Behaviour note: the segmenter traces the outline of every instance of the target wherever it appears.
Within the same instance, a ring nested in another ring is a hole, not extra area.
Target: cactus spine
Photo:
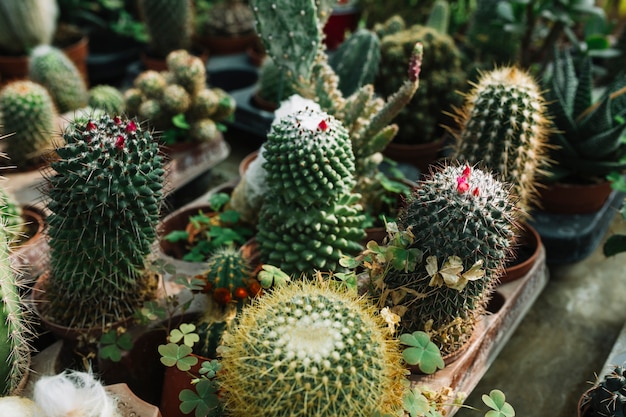
[[[549,165],[548,154],[548,137],[551,132],[550,122],[546,116],[546,105],[538,85],[529,73],[516,67],[502,67],[482,74],[472,89],[465,96],[465,105],[458,109],[455,116],[459,131],[454,133],[458,141],[452,158],[474,165],[479,164],[499,175],[501,180],[513,185],[513,192],[519,197],[519,206],[523,212],[528,212],[537,199],[537,191],[536,187],[539,177],[547,174],[546,169]]]
[[[88,93],[86,84],[75,64],[58,48],[47,45],[40,45],[32,50],[30,55],[29,70],[29,78],[47,88],[56,104],[59,111],[63,113],[81,108],[87,105]]]
[[[50,252],[50,270],[47,282],[43,314],[60,324],[75,327],[99,327],[129,317],[145,300],[150,298],[155,287],[155,278],[145,272],[145,262],[155,238],[162,198],[163,164],[156,141],[134,121],[105,115],[78,125],[72,123],[64,133],[66,144],[56,149],[59,159],[50,163],[55,173],[48,176],[46,192],[50,212],[48,229]]]
[[[191,42],[193,30],[193,4],[192,0],[179,0],[175,1],[167,0],[139,0],[138,5],[149,36],[149,43],[154,53],[160,57],[165,58],[170,52],[180,49],[189,49],[191,46]]]
[[[4,140],[6,144],[6,152],[11,164],[16,165],[20,169],[26,169],[39,164],[42,157],[52,149],[56,137],[58,112],[47,89],[41,85],[31,81],[24,81],[15,81],[6,85],[0,92],[0,107],[3,127],[2,131],[3,135],[11,135]]]
[[[272,126],[265,144],[264,156],[268,194],[265,198],[259,217],[257,240],[263,260],[278,266],[288,274],[312,273],[314,269],[325,270],[336,270],[341,254],[354,254],[361,250],[360,240],[365,236],[361,225],[364,219],[361,206],[356,203],[360,195],[350,193],[354,183],[354,158],[347,132],[338,120],[321,111],[301,110],[283,118]]]
[[[26,55],[30,49],[42,44],[50,44],[57,27],[57,20],[59,12],[57,2],[46,0],[3,0],[0,4],[0,49],[15,55]]]
[[[224,338],[221,362],[223,366],[218,376],[225,400],[225,407],[234,416],[311,416],[372,416],[377,411],[386,412],[395,411],[401,404],[404,374],[396,339],[391,338],[381,318],[365,300],[351,293],[334,290],[329,286],[305,281],[277,288],[243,310],[238,323]]]
[[[482,313],[502,270],[504,261],[510,253],[514,238],[515,205],[506,186],[484,171],[461,166],[446,166],[434,172],[423,180],[399,217],[400,229],[411,231],[416,238],[410,246],[421,250],[426,261],[413,271],[406,272],[392,269],[383,281],[390,291],[407,289],[421,295],[417,301],[412,297],[404,297],[408,307],[401,320],[403,331],[425,330],[434,332],[433,340],[440,345],[441,353],[449,353],[460,347],[469,337],[474,328],[476,316]]]
[[[19,395],[17,391],[30,363],[30,350],[29,339],[32,334],[25,317],[24,303],[21,299],[16,277],[18,273],[11,267],[9,241],[11,233],[1,219],[0,224],[0,349],[0,396]]]
[[[5,230],[10,244],[17,242],[21,237],[21,233],[24,229],[24,225],[22,217],[22,209],[12,193],[11,193],[4,187],[0,185],[0,222],[5,226]]]

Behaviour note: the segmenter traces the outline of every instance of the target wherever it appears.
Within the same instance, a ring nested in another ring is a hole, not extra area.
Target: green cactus
[[[195,96],[202,90],[206,88],[206,69],[205,65],[200,58],[190,54],[184,50],[176,50],[168,54],[166,61],[167,67],[173,79],[170,83],[176,84],[182,86],[190,96]]]
[[[591,389],[584,394],[583,404],[588,405],[589,409],[584,415],[590,417],[613,416],[622,416],[626,415],[626,369],[622,366],[614,365],[610,372],[597,381]]]
[[[29,340],[32,335],[32,329],[28,326],[24,308],[25,303],[20,296],[21,291],[15,277],[20,273],[14,270],[11,264],[9,242],[12,231],[7,230],[6,224],[0,223],[0,350],[0,355],[2,366],[0,366],[0,396],[19,395],[17,391],[19,385],[27,371],[30,361],[31,350]]]
[[[250,6],[247,1],[239,0],[223,0],[212,6],[203,17],[201,22],[198,23],[198,32],[203,35],[207,36],[232,37],[250,35],[255,33],[254,22],[254,15]]]
[[[29,78],[33,81],[39,83],[47,88],[56,104],[59,112],[63,113],[76,110],[87,105],[88,95],[88,90],[84,79],[76,66],[63,51],[58,48],[47,45],[40,45],[33,49],[30,55],[29,70]]]
[[[593,81],[591,57],[587,55],[580,56],[577,66],[569,50],[555,51],[556,58],[553,72],[544,78],[545,97],[548,104],[548,111],[557,131],[549,137],[555,148],[549,155],[557,163],[550,170],[549,181],[588,181],[595,178],[603,178],[611,172],[623,174],[626,170],[626,144],[622,139],[626,126],[624,119],[626,112],[626,78],[620,77],[606,87],[600,97],[596,101],[592,95]]]
[[[188,110],[191,103],[191,99],[188,93],[182,86],[175,84],[169,84],[164,90],[160,102],[160,106],[162,110],[172,115],[175,115],[180,113],[184,113]]]
[[[384,321],[367,301],[350,292],[334,289],[328,285],[305,281],[280,287],[261,297],[249,307],[245,308],[233,329],[225,335],[222,347],[221,370],[218,376],[226,407],[233,416],[358,416],[369,417],[378,412],[395,412],[401,407],[404,388],[404,367],[400,358],[397,339],[391,337]]]
[[[400,230],[407,231],[414,236],[413,242],[408,246],[422,251],[425,262],[419,263],[413,271],[393,268],[383,279],[385,288],[393,293],[394,302],[408,307],[401,320],[402,333],[420,330],[434,333],[432,339],[444,354],[453,352],[468,340],[474,328],[476,318],[483,312],[513,246],[516,214],[515,202],[507,187],[489,174],[479,169],[450,165],[438,169],[422,180],[398,218]]]
[[[3,0],[0,5],[0,49],[12,55],[27,55],[30,50],[38,45],[51,43],[57,27],[57,20],[59,13],[57,2],[46,0]]]
[[[541,177],[547,174],[546,170],[550,164],[548,158],[548,139],[552,133],[551,124],[547,116],[547,106],[539,86],[535,80],[528,72],[517,67],[506,66],[483,73],[471,90],[465,96],[464,106],[455,111],[457,144],[451,158],[474,165],[482,166],[498,174],[501,181],[511,184],[513,193],[518,196],[519,206],[522,212],[528,212],[537,202],[537,185]]]
[[[2,135],[11,135],[4,139],[6,153],[12,165],[16,165],[18,169],[28,169],[37,166],[43,162],[43,157],[51,151],[58,136],[57,131],[58,112],[48,90],[40,84],[27,80],[10,82],[0,90],[0,101],[2,129]]]
[[[260,98],[267,102],[272,103],[273,106],[277,107],[281,101],[297,93],[296,87],[285,74],[285,70],[281,67],[277,65],[271,57],[267,57],[263,62],[259,72],[259,78],[257,94]]]
[[[125,101],[124,94],[118,89],[110,85],[98,85],[89,89],[88,94],[88,104],[91,108],[100,109],[106,112],[111,116],[119,115],[125,112]]]
[[[0,186],[0,221],[3,225],[10,244],[13,244],[17,242],[21,239],[25,224],[24,224],[22,216],[22,208],[12,193],[4,187]]]
[[[149,44],[154,54],[165,59],[169,53],[175,50],[182,49],[189,49],[192,43],[193,25],[193,4],[192,0],[179,0],[175,1],[167,0],[138,0],[138,6],[149,36]]]
[[[376,25],[389,19],[395,15],[402,15],[410,25],[415,24],[423,24],[427,19],[436,0],[417,1],[411,0],[389,0],[383,3],[378,0],[360,0],[362,11],[367,27],[372,28]]]
[[[350,192],[354,184],[354,158],[347,132],[340,122],[326,113],[312,110],[302,110],[285,117],[273,125],[264,146],[266,181],[268,189],[259,217],[257,240],[262,259],[279,267],[289,274],[310,273],[313,269],[332,270],[339,268],[338,261],[342,254],[354,254],[361,249],[360,241],[364,237],[362,207],[356,203],[360,196]]]
[[[329,59],[329,63],[339,78],[339,88],[344,96],[349,96],[364,85],[373,83],[378,70],[380,59],[380,41],[377,35],[372,31],[365,29],[358,29],[347,38],[337,49]]]
[[[441,124],[450,124],[448,113],[454,107],[462,104],[461,98],[457,93],[466,87],[467,76],[462,64],[462,57],[459,49],[449,35],[423,25],[414,25],[396,32],[387,34],[381,37],[381,59],[379,72],[374,84],[376,91],[383,96],[389,96],[400,87],[406,78],[405,66],[413,53],[414,44],[420,42],[425,52],[422,64],[421,82],[423,87],[418,90],[407,105],[402,109],[394,120],[399,127],[398,135],[393,139],[397,143],[428,143],[439,139],[445,134]],[[402,19],[396,16],[394,25]]]
[[[156,281],[154,276],[145,269],[145,263],[157,234],[156,229],[159,220],[164,172],[162,159],[156,142],[148,131],[143,131],[136,121],[105,115],[80,125],[70,125],[64,135],[66,144],[56,149],[59,158],[50,165],[55,172],[47,177],[46,195],[50,212],[48,230],[50,253],[50,272],[44,288],[45,303],[42,303],[42,314],[62,325],[81,328],[102,327],[131,316],[137,307],[152,296]]]
[[[164,89],[168,84],[166,79],[162,73],[152,70],[147,70],[140,73],[133,82],[133,86],[149,99],[159,99],[162,97]]]

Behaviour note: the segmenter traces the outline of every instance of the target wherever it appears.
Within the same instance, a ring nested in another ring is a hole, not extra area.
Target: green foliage
[[[515,416],[515,412],[513,408],[510,404],[506,402],[505,394],[501,390],[495,389],[490,391],[489,395],[483,394],[481,398],[486,405],[492,409],[485,414],[485,417],[511,417]]]
[[[439,369],[443,369],[445,365],[438,347],[430,340],[430,336],[425,332],[421,331],[416,331],[410,334],[406,333],[399,336],[400,342],[408,347],[403,350],[402,355],[408,365],[418,365],[421,372],[428,374],[432,374]]]
[[[86,83],[77,67],[63,51],[56,47],[48,45],[40,45],[32,50],[29,57],[29,78],[47,88],[58,108],[59,112],[64,113],[76,110],[87,105],[88,97],[88,91]]]
[[[123,351],[128,351],[133,348],[133,343],[131,334],[125,331],[119,331],[119,329],[111,329],[103,334],[100,339],[100,347],[98,351],[100,358],[104,359],[108,359],[114,362],[119,362],[121,359]]]
[[[9,136],[2,140],[5,145],[5,150],[11,164],[23,169],[33,168],[41,163],[44,156],[51,151],[57,138],[58,112],[50,94],[44,86],[28,80],[12,82],[4,86],[0,91],[0,99],[2,134]]]
[[[267,264],[263,264],[262,267],[257,276],[262,288],[266,288],[278,287],[286,285],[291,281],[291,277],[287,274],[278,268],[272,265]]]
[[[70,124],[64,134],[64,143],[55,149],[59,158],[51,163],[53,172],[46,176],[46,188],[47,206],[51,213],[48,217],[48,231],[50,251],[50,272],[45,288],[45,301],[42,313],[57,323],[77,327],[100,327],[130,317],[143,302],[152,298],[156,285],[156,277],[146,271],[146,261],[157,235],[156,230],[160,214],[164,172],[162,159],[156,142],[148,131],[143,131],[137,121],[104,115],[98,118]]]

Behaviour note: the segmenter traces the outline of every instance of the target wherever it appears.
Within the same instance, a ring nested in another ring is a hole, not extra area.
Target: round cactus
[[[230,246],[226,246],[214,252],[209,259],[207,263],[207,269],[203,277],[207,282],[207,289],[216,303],[224,305],[234,301],[240,302],[257,293],[259,289],[252,277],[252,268],[248,259],[245,258],[240,250]]]
[[[134,310],[153,295],[155,277],[145,272],[145,262],[157,235],[156,230],[160,213],[164,172],[157,142],[133,120],[105,115],[97,119],[92,119],[80,125],[70,125],[64,135],[66,144],[56,149],[59,159],[50,163],[54,173],[47,177],[46,195],[50,212],[48,229],[50,252],[50,270],[45,289],[44,314],[56,322],[71,327],[96,327],[119,321],[132,315]]]
[[[88,93],[88,104],[91,108],[100,109],[104,111],[113,117],[124,113],[125,109],[125,101],[124,94],[118,89],[109,85],[99,85],[91,88]]]
[[[29,76],[32,81],[40,83],[47,88],[61,113],[75,110],[87,105],[88,95],[88,90],[84,79],[76,66],[65,53],[58,48],[47,45],[40,45],[33,49],[30,55],[29,68]]]
[[[0,92],[0,107],[2,111],[2,134],[9,136],[3,140],[6,146],[5,150],[11,164],[16,165],[18,169],[27,169],[41,163],[42,157],[51,151],[58,134],[56,134],[58,113],[55,105],[47,89],[41,85],[30,80],[10,82]]]
[[[497,180],[489,173],[466,166],[446,166],[433,172],[430,176],[422,180],[398,218],[401,230],[411,230],[415,237],[411,246],[422,251],[425,262],[410,272],[393,269],[384,279],[386,287],[391,291],[402,289],[420,294],[419,300],[407,299],[408,307],[401,320],[403,331],[432,330],[435,335],[432,340],[439,343],[443,353],[449,353],[460,347],[472,334],[477,316],[483,312],[502,271],[504,262],[512,250],[515,234],[516,206],[507,186]]]
[[[166,112],[175,115],[175,114],[184,113],[189,107],[191,101],[189,95],[183,87],[175,84],[171,84],[164,89],[162,98],[160,101],[162,109]]]
[[[370,417],[377,411],[386,412],[397,411],[402,402],[404,371],[396,339],[392,338],[385,326],[384,321],[365,300],[345,291],[336,290],[318,283],[300,282],[277,288],[244,309],[234,329],[224,336],[222,348],[222,370],[218,375],[227,410],[234,416],[364,416]]]
[[[199,58],[191,54],[185,50],[178,50],[170,52],[166,60],[167,68],[173,78],[172,82],[181,86],[192,96],[197,94],[206,87],[206,68],[204,62]]]
[[[167,80],[162,73],[152,70],[147,70],[139,74],[135,79],[133,83],[134,87],[140,90],[143,95],[150,99],[160,99],[167,84]]]
[[[458,140],[453,159],[467,162],[472,165],[478,164],[500,175],[502,181],[513,185],[513,191],[519,198],[519,205],[523,212],[529,211],[537,197],[536,186],[538,179],[549,165],[548,154],[548,137],[551,132],[551,125],[547,115],[546,105],[539,86],[530,74],[516,67],[503,67],[483,73],[472,89],[465,96],[465,105],[458,109],[455,116],[458,130],[455,134]]]

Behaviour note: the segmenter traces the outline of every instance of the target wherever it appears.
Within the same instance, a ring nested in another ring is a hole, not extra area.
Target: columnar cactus
[[[474,165],[483,166],[499,175],[501,180],[513,185],[513,191],[519,198],[519,206],[525,213],[530,210],[537,198],[536,184],[549,165],[548,154],[548,137],[551,133],[551,124],[547,116],[547,107],[539,86],[529,73],[516,67],[506,66],[483,73],[476,84],[465,96],[464,106],[455,112],[457,144],[452,158]]]
[[[415,239],[410,246],[422,250],[424,262],[411,271],[392,269],[384,279],[386,288],[405,296],[398,299],[406,304],[407,308],[400,323],[404,331],[411,332],[418,330],[433,332],[432,340],[439,344],[443,353],[451,353],[467,340],[473,331],[477,315],[482,313],[503,269],[503,263],[510,254],[514,239],[514,227],[516,206],[507,186],[482,170],[450,165],[432,172],[430,176],[420,181],[419,186],[399,216],[399,228],[413,233]],[[407,290],[418,297],[408,296]]]
[[[0,186],[0,221],[5,227],[5,231],[10,243],[13,243],[19,240],[24,227],[24,223],[22,217],[22,208],[12,193],[3,186]]]
[[[154,54],[160,57],[165,58],[170,52],[180,49],[188,49],[191,47],[193,30],[193,4],[192,0],[179,0],[175,1],[167,0],[139,0],[138,5],[149,36],[149,44]]]
[[[52,149],[59,135],[56,133],[58,129],[57,123],[58,113],[55,105],[47,89],[41,85],[31,81],[25,80],[10,82],[0,92],[0,99],[2,134],[9,136],[3,140],[6,146],[5,150],[11,164],[16,165],[18,169],[26,169],[36,166],[42,162],[42,157]]]
[[[101,109],[113,117],[121,114],[125,112],[125,102],[123,93],[118,89],[110,85],[98,85],[89,89],[88,94],[88,106],[95,109]]]
[[[56,149],[59,158],[50,164],[55,172],[47,177],[46,195],[50,212],[48,229],[50,252],[50,272],[44,288],[46,302],[42,304],[43,314],[60,324],[73,327],[93,327],[104,326],[128,317],[147,299],[153,295],[155,277],[145,271],[145,263],[157,234],[156,229],[159,220],[164,172],[162,159],[156,142],[148,131],[143,131],[136,121],[105,115],[80,125],[71,124],[63,136],[67,144]]]
[[[148,122],[152,126],[160,130],[174,129],[173,116],[183,115],[190,127],[188,136],[194,141],[209,142],[219,137],[216,123],[223,120],[234,113],[236,103],[232,97],[222,89],[216,88],[210,88],[206,86],[206,69],[201,59],[190,54],[184,50],[175,50],[166,57],[167,71],[159,72],[152,70],[148,70],[141,73],[135,78],[133,86],[124,93],[126,109],[129,114]]]
[[[277,288],[243,310],[236,327],[224,337],[221,362],[223,368],[218,375],[227,410],[234,416],[357,416],[370,417],[378,411],[385,412],[397,411],[402,401],[404,372],[396,339],[391,337],[382,319],[365,299],[315,283],[305,281]]]
[[[17,395],[16,391],[30,363],[30,351],[29,338],[33,333],[26,323],[29,321],[25,318],[24,303],[20,296],[20,290],[16,281],[17,272],[12,268],[10,259],[9,238],[10,232],[0,219],[0,361],[0,396]]]
[[[321,111],[300,110],[283,118],[272,126],[264,147],[266,182],[268,189],[259,217],[257,240],[263,260],[276,265],[289,274],[311,273],[314,269],[333,270],[338,267],[338,261],[342,254],[354,254],[361,249],[360,240],[365,236],[361,225],[364,219],[360,205],[355,204],[359,196],[350,192],[354,184],[354,158],[347,132],[338,120]]]
[[[69,58],[69,57],[58,48],[48,45],[40,45],[31,51],[29,65],[29,78],[47,88],[56,104],[59,111],[63,113],[81,108],[87,105],[88,95],[88,90],[85,81],[77,67]]]
[[[46,0],[4,0],[0,5],[0,49],[14,55],[27,55],[29,50],[41,44],[51,44],[57,26],[57,20],[59,13],[57,2]]]

